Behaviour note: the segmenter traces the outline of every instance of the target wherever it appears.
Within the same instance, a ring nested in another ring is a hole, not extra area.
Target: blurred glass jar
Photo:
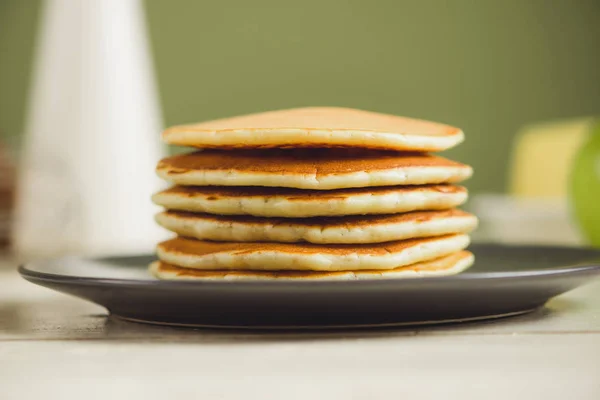
[[[600,118],[592,124],[587,139],[577,153],[571,169],[570,180],[570,193],[572,208],[580,228],[588,243],[596,247],[600,247]]]

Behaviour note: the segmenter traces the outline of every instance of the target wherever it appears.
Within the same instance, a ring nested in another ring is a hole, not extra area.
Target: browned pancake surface
[[[280,225],[288,225],[314,227],[315,226],[338,227],[351,227],[383,225],[387,224],[407,222],[415,222],[422,223],[437,219],[442,219],[466,217],[473,217],[473,214],[457,209],[449,209],[451,210],[431,211],[420,211],[395,214],[373,215],[365,215],[333,217],[290,218],[239,216],[224,216],[192,212],[168,210],[164,212],[166,215],[193,220],[206,220],[218,222],[227,222],[242,223],[250,225],[262,225],[267,224],[275,226]]]
[[[232,252],[238,255],[260,252],[278,252],[292,254],[317,254],[340,255],[356,254],[377,256],[392,253],[398,253],[407,248],[448,238],[462,236],[463,235],[447,235],[425,238],[418,238],[399,241],[371,244],[326,244],[297,243],[235,242],[213,242],[179,237],[162,242],[158,246],[163,252],[185,255],[203,256],[217,253]]]
[[[326,175],[415,167],[424,167],[470,168],[468,166],[444,158],[423,153],[404,153],[385,151],[368,151],[356,149],[300,149],[286,150],[282,149],[262,150],[211,150],[207,150],[179,155],[163,159],[158,165],[157,170],[168,170],[170,174],[185,173],[191,171],[214,171],[233,170],[239,172],[270,174]]]

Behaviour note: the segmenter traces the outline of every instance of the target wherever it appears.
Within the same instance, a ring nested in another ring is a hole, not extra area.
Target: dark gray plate
[[[600,275],[600,250],[548,247],[516,247],[477,244],[470,247],[476,256],[476,265],[465,273],[449,277],[395,280],[320,282],[179,282],[155,280],[147,275],[146,269],[153,257],[147,256],[95,259],[67,258],[27,264],[19,269],[23,277],[33,283],[89,300],[105,307],[116,317],[141,322],[190,326],[250,328],[322,328],[425,324],[476,320],[521,314],[542,306],[552,297],[572,289]]]

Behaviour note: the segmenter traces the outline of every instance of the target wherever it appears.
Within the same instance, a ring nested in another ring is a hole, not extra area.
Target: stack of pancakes
[[[437,276],[459,273],[473,264],[473,255],[464,249],[469,245],[469,233],[477,224],[477,217],[455,208],[467,200],[467,189],[455,184],[471,176],[471,167],[428,153],[451,148],[463,140],[462,130],[431,122],[350,109],[334,108],[301,108],[269,112],[169,128],[162,135],[167,143],[198,148],[203,150],[162,159],[157,168],[157,174],[175,186],[153,196],[153,202],[167,209],[156,216],[157,223],[179,236],[157,245],[158,259],[149,268],[160,279],[348,279]]]

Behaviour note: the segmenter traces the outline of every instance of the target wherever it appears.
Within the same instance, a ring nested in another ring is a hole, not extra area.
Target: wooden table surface
[[[250,332],[182,329],[130,323],[111,319],[103,308],[26,282],[12,269],[5,269],[0,274],[0,399],[136,399],[178,399],[191,396],[207,399],[381,399],[408,396],[412,399],[433,398],[454,399],[600,399],[600,279],[554,299],[543,309],[527,315],[488,322],[415,329],[389,329],[319,332]]]

